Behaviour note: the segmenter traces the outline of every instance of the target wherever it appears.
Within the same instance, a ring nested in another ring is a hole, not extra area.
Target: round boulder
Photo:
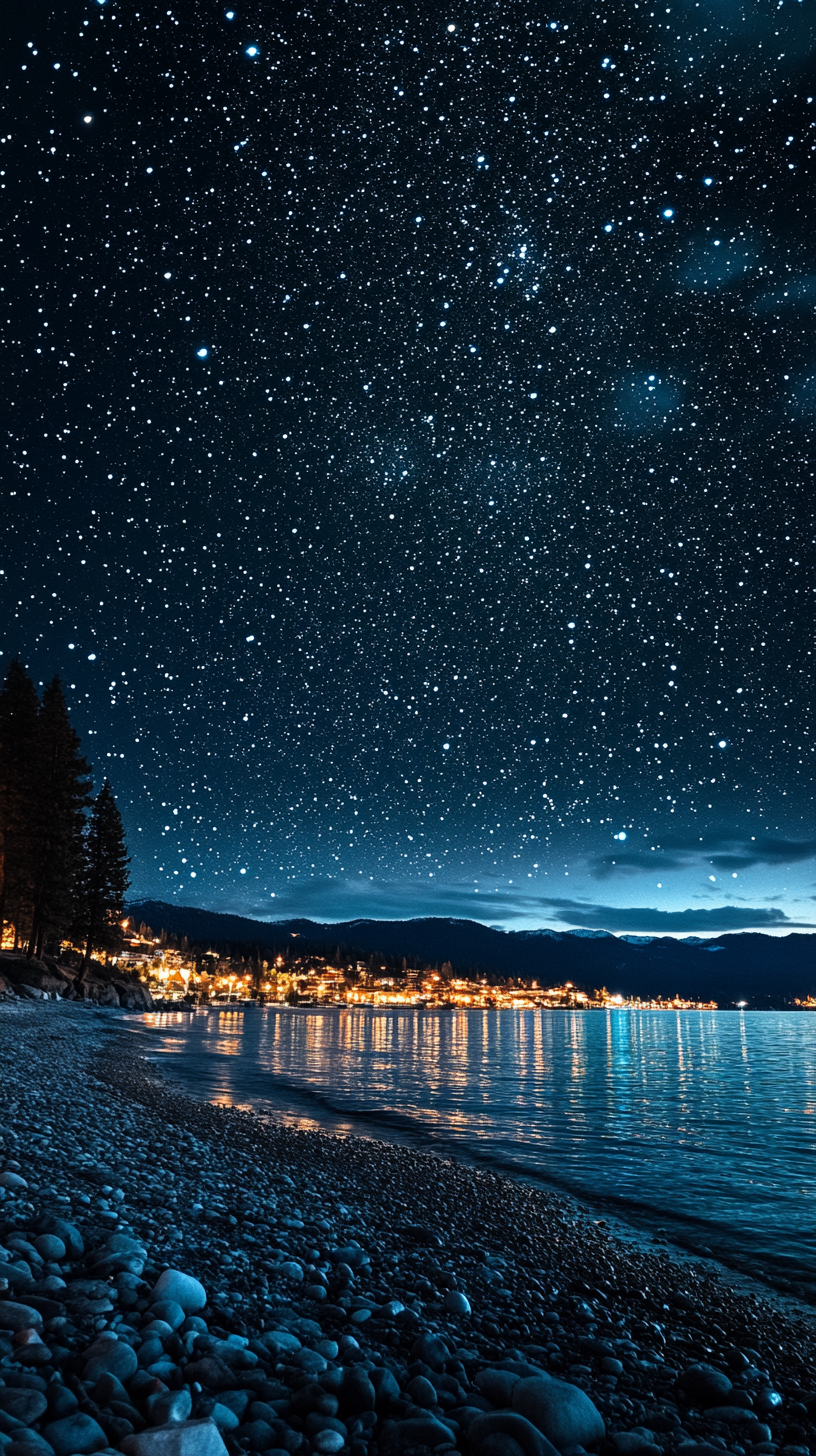
[[[179,1305],[186,1314],[191,1314],[205,1307],[207,1303],[207,1294],[203,1285],[195,1278],[178,1270],[166,1269],[159,1277],[151,1293],[151,1302],[171,1301]]]
[[[578,1445],[590,1450],[603,1440],[605,1432],[604,1422],[598,1410],[589,1397],[578,1386],[543,1375],[519,1380],[512,1391],[512,1404],[514,1409],[527,1418],[560,1451]]]
[[[94,1384],[105,1374],[113,1375],[123,1384],[134,1375],[138,1366],[137,1354],[131,1345],[123,1340],[111,1340],[103,1343],[99,1342],[93,1347],[88,1360],[83,1369],[83,1379]]]
[[[467,1434],[467,1449],[471,1456],[514,1456],[520,1451],[523,1456],[557,1456],[557,1452],[549,1440],[526,1417],[511,1411],[497,1411],[484,1414],[470,1424]]]
[[[446,1311],[453,1314],[463,1316],[467,1316],[471,1314],[471,1306],[469,1301],[465,1295],[460,1291],[456,1290],[448,1290],[444,1297],[443,1304]]]
[[[717,1405],[723,1405],[727,1403],[725,1399],[732,1388],[732,1383],[722,1371],[706,1364],[698,1364],[690,1367],[681,1375],[676,1383],[678,1389],[682,1391],[692,1405],[702,1408]]]
[[[45,1427],[43,1435],[57,1456],[72,1456],[74,1452],[81,1456],[100,1450],[108,1444],[107,1437],[99,1424],[91,1417],[78,1411],[73,1414],[56,1421]]]

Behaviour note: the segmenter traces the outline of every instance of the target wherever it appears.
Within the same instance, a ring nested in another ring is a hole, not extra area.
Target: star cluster
[[[269,909],[303,879],[550,886],[578,873],[660,901],[654,856],[681,845],[682,903],[739,902],[742,870],[710,876],[710,844],[790,840],[792,863],[809,820],[810,567],[806,525],[812,491],[814,263],[808,198],[816,101],[807,91],[808,31],[802,5],[567,5],[556,13],[505,2],[432,13],[363,4],[126,6],[72,2],[46,20],[21,17],[6,55],[0,173],[6,223],[0,301],[6,386],[4,660],[18,653],[40,678],[58,670],[98,770],[110,774],[127,824],[137,892]],[[765,889],[776,904],[789,893],[778,850]]]

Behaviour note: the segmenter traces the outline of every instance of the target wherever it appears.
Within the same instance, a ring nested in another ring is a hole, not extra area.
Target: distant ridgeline
[[[304,919],[268,922],[143,899],[128,906],[130,917],[200,947],[251,948],[268,954],[296,950],[298,954],[365,955],[403,956],[437,966],[449,961],[455,974],[536,980],[543,986],[571,981],[580,988],[606,987],[610,992],[644,999],[679,996],[691,1000],[714,1000],[722,1007],[743,1002],[754,1008],[785,1007],[816,993],[816,938],[802,933],[776,937],[755,933],[731,933],[707,940],[641,936],[617,937],[603,931],[500,931],[469,920],[427,917],[404,921],[357,920],[327,925]]]

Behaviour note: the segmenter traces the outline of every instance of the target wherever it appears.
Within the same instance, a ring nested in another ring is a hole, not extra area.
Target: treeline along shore
[[[91,771],[71,722],[59,678],[53,678],[40,696],[21,663],[11,662],[0,695],[0,995],[52,995],[89,998],[127,1006],[150,1006],[150,997],[139,989],[137,978],[111,975],[96,957],[103,953],[106,959],[122,945],[125,898],[129,887],[128,858],[121,817],[107,778],[94,796]]]
[[[816,1451],[813,1329],[805,1311],[733,1284],[713,1265],[622,1242],[603,1221],[564,1197],[410,1148],[279,1126],[241,1109],[199,1102],[161,1080],[135,1052],[125,1023],[87,1005],[0,1004],[0,1443],[6,1456],[383,1456],[614,1456],[803,1456]]]

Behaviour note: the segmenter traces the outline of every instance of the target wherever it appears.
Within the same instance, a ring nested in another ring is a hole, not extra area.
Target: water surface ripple
[[[816,1297],[814,1228],[816,1075],[816,1021],[808,1013],[491,1010],[426,1011],[410,1008],[212,1008],[190,1013],[152,1013],[138,1023],[166,1072],[209,1100],[255,1107],[297,1125],[418,1142],[560,1187],[698,1250],[706,1249],[734,1267],[789,1291]]]

